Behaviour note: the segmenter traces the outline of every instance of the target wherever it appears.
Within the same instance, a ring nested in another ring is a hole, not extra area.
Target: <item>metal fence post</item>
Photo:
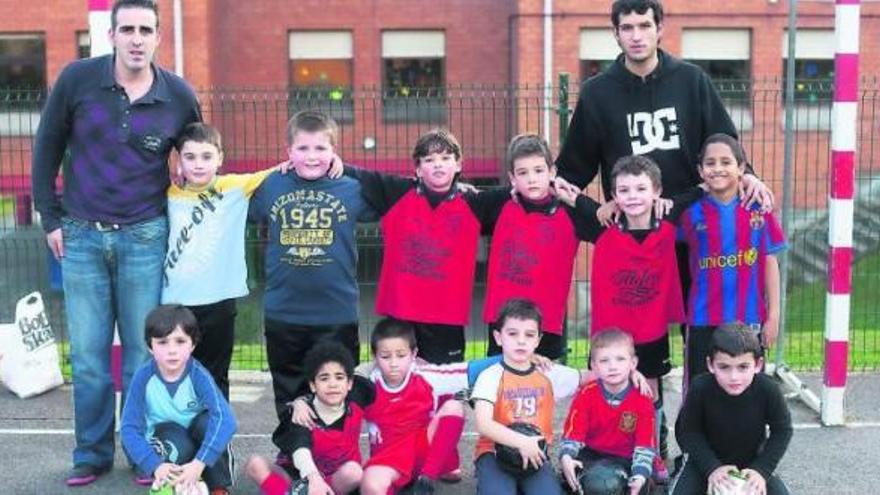
[[[559,121],[559,141],[560,149],[564,142],[568,129],[569,116],[571,112],[568,102],[569,96],[568,88],[569,82],[569,74],[565,72],[561,72],[558,77],[557,110]],[[562,338],[562,346],[564,351],[561,360],[563,363],[567,363],[568,351],[568,317],[563,319]]]

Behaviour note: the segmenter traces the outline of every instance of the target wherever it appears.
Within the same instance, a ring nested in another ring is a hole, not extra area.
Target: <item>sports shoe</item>
[[[416,481],[413,486],[412,491],[412,495],[433,495],[435,491],[434,482],[430,479],[424,476],[420,476]]]
[[[463,478],[462,471],[459,467],[455,469],[439,476],[439,481],[446,483],[456,483],[460,482]]]
[[[94,466],[86,464],[81,464],[73,467],[65,481],[66,485],[71,487],[84,486],[92,483],[97,480],[98,477],[108,472],[111,468],[110,466],[102,467]]]
[[[152,486],[153,482],[153,476],[141,474],[137,473],[134,478],[134,483],[141,486]]]

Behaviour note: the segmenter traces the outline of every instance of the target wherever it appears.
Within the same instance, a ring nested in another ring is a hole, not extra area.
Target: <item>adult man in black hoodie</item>
[[[601,172],[602,190],[606,200],[611,200],[610,172],[619,158],[631,155],[649,155],[659,166],[662,173],[662,191],[666,198],[682,193],[701,182],[697,167],[702,144],[711,134],[724,133],[737,138],[737,132],[708,76],[695,65],[680,60],[657,48],[663,32],[663,10],[659,0],[616,0],[612,6],[611,18],[615,38],[623,52],[609,68],[583,84],[567,136],[556,162],[559,176],[583,189]],[[750,203],[756,201],[769,209],[774,201],[772,191],[755,176],[750,166],[742,181],[744,189],[742,196]],[[682,242],[676,248],[682,287],[686,299],[690,283],[687,247]],[[666,418],[661,418],[661,455],[665,457]],[[662,390],[655,407],[662,411]]]
[[[737,132],[708,76],[696,66],[678,59],[657,48],[663,32],[663,11],[659,0],[615,0],[611,15],[615,37],[623,52],[608,69],[583,84],[568,134],[556,163],[560,176],[583,189],[600,171],[603,192],[607,200],[611,198],[610,171],[619,158],[635,154],[647,154],[661,167],[663,195],[669,197],[701,183],[697,168],[699,151],[705,138],[715,133],[724,133],[737,138]],[[748,174],[744,179],[746,197],[766,205],[773,202],[772,192],[754,174]]]

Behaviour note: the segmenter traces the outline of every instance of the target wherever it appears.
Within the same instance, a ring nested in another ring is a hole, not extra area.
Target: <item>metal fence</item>
[[[563,78],[548,100],[542,85],[505,86],[471,85],[410,92],[409,96],[384,94],[380,88],[363,88],[347,93],[259,89],[215,89],[199,92],[206,120],[222,130],[226,155],[225,172],[253,171],[274,164],[285,156],[285,124],[291,113],[304,108],[322,108],[342,123],[337,151],[347,161],[368,168],[403,174],[412,173],[411,148],[418,135],[433,126],[444,125],[459,137],[464,149],[463,176],[480,185],[503,180],[502,156],[509,138],[522,131],[543,132],[556,150],[577,97],[579,87]],[[829,81],[798,81],[795,110],[792,210],[785,211],[789,248],[786,328],[782,343],[785,361],[794,369],[818,369],[822,367],[827,223],[826,201],[830,148],[831,94]],[[0,91],[0,321],[12,320],[15,299],[34,289],[44,291],[54,329],[66,341],[63,309],[57,267],[51,262],[33,212],[30,190],[30,162],[33,139],[45,93],[38,91]],[[856,370],[880,370],[880,229],[880,166],[874,163],[880,152],[875,136],[880,128],[877,80],[863,81],[861,95],[855,235],[856,264],[853,274],[850,368]],[[782,80],[724,81],[716,83],[758,174],[773,187],[781,206],[783,168],[784,116]],[[248,238],[252,294],[239,302],[234,369],[265,369],[261,314],[262,276],[260,237],[251,228]],[[376,319],[373,300],[382,255],[381,238],[375,225],[364,225],[359,236],[362,343]],[[587,353],[588,247],[582,248],[573,277],[567,328],[570,360],[582,364]],[[472,323],[468,328],[469,354],[481,355],[485,349],[486,329],[480,318],[485,277],[485,245],[478,266]],[[671,331],[674,361],[681,363],[680,339]],[[547,111],[554,125],[545,133]]]

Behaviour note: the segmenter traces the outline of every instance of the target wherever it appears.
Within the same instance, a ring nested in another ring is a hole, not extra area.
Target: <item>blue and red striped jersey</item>
[[[765,290],[765,266],[766,256],[775,254],[787,248],[785,237],[777,220],[772,213],[763,213],[757,204],[748,209],[740,205],[738,196],[725,205],[708,195],[689,207],[681,219],[681,233],[689,248],[689,267],[692,281],[687,303],[688,321],[691,325],[717,325],[738,321],[748,324],[762,324],[766,317]]]

